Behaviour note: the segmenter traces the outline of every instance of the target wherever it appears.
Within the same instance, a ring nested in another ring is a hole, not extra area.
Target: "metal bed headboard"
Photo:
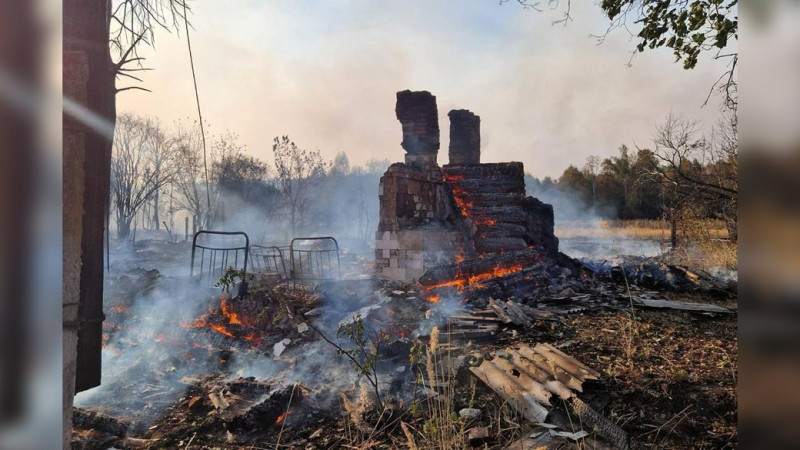
[[[281,280],[289,278],[289,273],[288,273],[284,256],[284,251],[288,251],[289,247],[268,246],[256,245],[250,245],[249,255],[252,269],[257,273]]]
[[[249,236],[243,232],[203,231],[196,232],[193,239],[190,273],[190,278],[199,284],[206,284],[210,287],[215,285],[229,267],[247,272],[249,249]],[[207,238],[198,239],[202,236],[207,236]]]
[[[301,284],[340,279],[342,276],[338,242],[332,237],[306,237],[292,239],[290,247],[290,277],[297,283]]]

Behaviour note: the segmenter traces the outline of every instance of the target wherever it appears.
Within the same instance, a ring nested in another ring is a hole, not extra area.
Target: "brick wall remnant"
[[[468,165],[480,163],[480,117],[468,110],[460,109],[462,110],[451,110],[448,114],[450,121],[449,165]]]
[[[519,162],[480,164],[480,117],[465,109],[449,111],[450,126],[449,164],[439,168],[436,156],[440,145],[436,98],[429,91],[397,91],[396,116],[402,125],[405,162],[392,164],[381,178],[379,188],[380,219],[376,233],[375,262],[377,275],[388,279],[410,281],[416,280],[432,267],[482,256],[537,247],[544,256],[555,256],[558,251],[558,239],[553,235],[554,223],[552,206],[526,195],[523,164]]]
[[[403,137],[401,145],[406,152],[406,163],[418,166],[436,165],[436,159],[440,145],[440,138],[436,97],[427,91],[415,91],[405,90],[396,93],[397,100],[395,110],[397,119],[401,122]]]

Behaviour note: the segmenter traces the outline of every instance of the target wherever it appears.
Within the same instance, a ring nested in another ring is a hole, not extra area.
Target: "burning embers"
[[[447,266],[438,266],[430,269],[420,278],[419,283],[429,302],[438,303],[444,298],[458,297],[463,300],[480,298],[486,292],[502,292],[506,293],[522,286],[535,285],[535,278],[542,276],[542,265],[545,261],[542,254],[533,249],[525,250],[494,255],[483,255],[475,259],[471,259]]]
[[[459,187],[458,183],[465,180],[465,175],[445,174],[445,180],[450,186],[454,200],[460,212],[461,216],[469,220],[473,223],[478,226],[482,225],[491,227],[497,225],[497,220],[489,217],[483,217],[472,214],[472,210],[475,205],[474,201],[470,198],[470,194],[466,189]]]
[[[263,340],[263,336],[261,331],[252,320],[248,320],[235,310],[231,300],[223,296],[221,298],[219,308],[210,307],[208,313],[193,321],[185,322],[181,322],[181,327],[188,328],[206,328],[229,338],[236,339],[240,339],[248,342],[255,346],[260,346]]]
[[[426,287],[427,290],[432,290],[451,287],[456,288],[459,293],[464,293],[467,288],[479,288],[484,287],[483,282],[496,278],[498,278],[521,271],[525,267],[521,264],[512,264],[505,266],[499,265],[491,268],[488,271],[476,274],[467,274],[457,273],[454,279],[431,285]]]

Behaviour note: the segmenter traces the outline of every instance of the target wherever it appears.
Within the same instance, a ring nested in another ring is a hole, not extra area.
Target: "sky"
[[[431,91],[437,98],[441,135],[438,162],[446,165],[449,127],[448,112],[452,109],[469,109],[481,117],[482,162],[521,161],[532,175],[557,177],[571,163],[581,168],[590,154],[605,157],[616,154],[620,145],[650,147],[655,128],[671,113],[704,123],[707,129],[721,117],[716,103],[701,107],[712,85],[725,69],[721,62],[703,59],[694,70],[685,71],[667,49],[640,53],[627,65],[637,42],[624,30],[614,30],[600,46],[593,35],[604,33],[608,24],[595,2],[572,2],[573,21],[565,26],[552,24],[561,12],[525,10],[513,0],[502,5],[496,0],[426,1],[230,1],[204,0],[190,3],[191,39],[203,116],[213,135],[228,130],[238,135],[247,153],[271,162],[273,137],[287,135],[301,147],[319,150],[327,160],[344,151],[352,164],[362,164],[372,158],[404,161],[401,127],[394,114],[395,92],[407,89]],[[117,111],[158,117],[166,127],[198,118],[185,35],[174,31],[156,33],[155,47],[141,50],[151,71],[143,73],[143,85],[153,93],[131,90],[118,94]],[[118,87],[127,86],[127,80],[119,80]]]

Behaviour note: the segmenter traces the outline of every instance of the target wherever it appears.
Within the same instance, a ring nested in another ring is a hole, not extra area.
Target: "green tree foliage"
[[[729,109],[734,110],[738,107],[737,75],[738,51],[735,44],[738,39],[738,0],[600,0],[598,5],[609,20],[606,32],[596,38],[602,43],[612,30],[621,28],[630,33],[638,52],[663,48],[671,49],[677,62],[682,61],[684,69],[696,68],[702,54],[711,54],[714,59],[726,58],[729,62],[725,71],[711,88],[707,101],[715,91],[723,93],[723,104]],[[565,24],[573,20],[570,14],[572,1],[550,0],[546,4],[553,10],[562,10],[562,17],[554,22]],[[526,9],[542,10],[540,1],[532,0],[515,0]],[[504,3],[509,0],[500,0]]]
[[[696,65],[700,54],[704,51],[724,49],[730,41],[738,39],[738,0],[602,0],[600,6],[610,19],[613,26],[626,24],[633,17],[633,21],[642,25],[637,35],[639,42],[636,49],[640,52],[661,47],[667,47],[672,49],[677,61],[683,61],[684,69],[693,69]]]
[[[246,202],[254,192],[262,191],[265,187],[269,169],[266,163],[254,157],[244,153],[244,148],[238,144],[238,137],[230,133],[226,133],[215,142],[215,149],[220,157],[213,162],[213,176],[220,189],[227,194],[237,196]]]
[[[672,116],[656,128],[655,150],[638,149],[634,156],[625,144],[619,148],[617,155],[602,159],[590,156],[589,161],[599,160],[600,171],[596,176],[596,189],[593,189],[593,170],[588,162],[583,171],[572,165],[566,168],[555,184],[560,197],[554,197],[552,188],[545,188],[545,183],[531,176],[525,179],[530,194],[555,203],[566,198],[579,213],[588,209],[605,218],[624,219],[649,219],[664,218],[671,221],[676,220],[678,212],[690,209],[693,217],[719,219],[728,222],[731,238],[736,239],[738,180],[738,140],[736,116],[732,114],[716,127],[711,137],[698,136],[696,123]]]
[[[572,194],[576,200],[580,201],[582,205],[589,206],[591,199],[591,182],[582,171],[573,165],[570,165],[559,178],[557,182],[558,189],[562,192]]]

